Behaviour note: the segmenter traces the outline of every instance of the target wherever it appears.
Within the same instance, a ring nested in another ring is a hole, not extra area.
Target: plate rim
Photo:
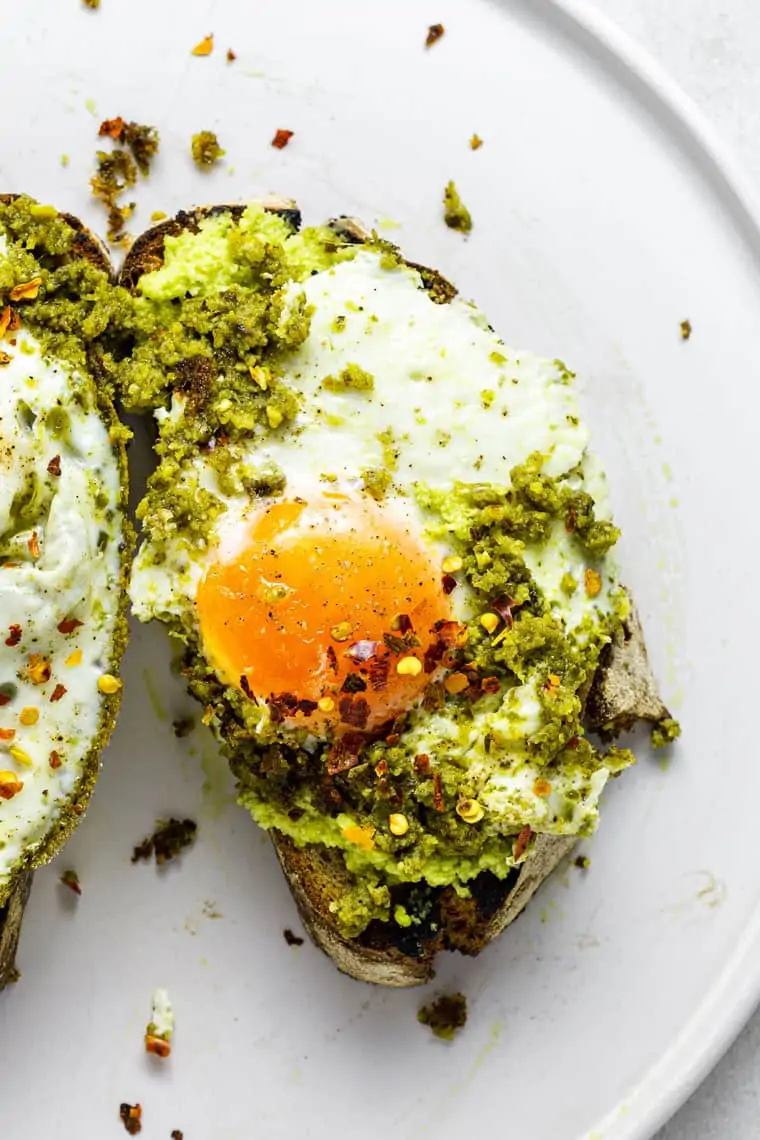
[[[683,1106],[729,1049],[760,1004],[760,902],[750,912],[742,936],[705,995],[677,1036],[618,1105],[585,1134],[584,1140],[649,1140]],[[535,16],[555,22],[558,15],[577,47],[590,42],[601,51],[600,65],[618,82],[631,78],[639,89],[636,100],[641,105],[642,88],[657,104],[644,110],[665,112],[664,126],[683,152],[690,143],[695,156],[708,161],[706,170],[713,194],[721,187],[731,195],[725,207],[735,222],[741,221],[756,239],[760,239],[760,197],[751,179],[704,112],[648,50],[589,0],[526,0]]]

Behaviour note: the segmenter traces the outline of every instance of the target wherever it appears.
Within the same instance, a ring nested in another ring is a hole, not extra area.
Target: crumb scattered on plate
[[[194,163],[201,169],[208,169],[215,165],[227,152],[220,146],[216,133],[205,130],[193,135],[191,142],[191,151]]]
[[[191,716],[179,717],[172,722],[172,728],[175,736],[180,739],[184,738],[191,734],[195,726],[195,719]],[[164,217],[167,215],[161,215]]]
[[[483,140],[477,133],[473,133],[469,141],[470,148],[473,150],[476,150],[481,148],[483,144]]]
[[[155,127],[130,121],[125,121],[120,115],[112,119],[105,120],[99,125],[99,137],[108,137],[116,142],[124,144],[130,151],[141,173],[146,178],[149,174],[152,161],[158,151],[160,138],[158,131]]]
[[[151,217],[151,222],[159,222],[166,219],[168,215],[163,211],[157,210],[152,212]]]
[[[452,179],[447,185],[444,191],[443,201],[444,211],[444,221],[448,227],[463,233],[469,233],[473,226],[471,214],[463,202]]]
[[[131,241],[125,230],[125,225],[135,208],[135,203],[119,204],[124,192],[136,184],[138,171],[144,177],[148,177],[152,161],[159,148],[159,133],[155,127],[125,120],[120,116],[101,121],[98,136],[119,144],[111,152],[96,151],[97,169],[90,181],[92,195],[104,204],[108,212],[108,239],[112,244],[127,245]]]
[[[300,946],[304,944],[304,938],[295,934],[290,928],[285,928],[283,931],[283,936],[288,946]]]
[[[171,1134],[171,1140],[184,1140],[184,1136],[182,1131],[178,1129],[174,1129]]]
[[[441,39],[445,31],[444,25],[437,23],[429,26],[425,44],[428,49]]]
[[[442,995],[420,1009],[417,1016],[418,1021],[422,1024],[428,1026],[433,1034],[441,1039],[452,1040],[457,1032],[465,1025],[467,1018],[467,1004],[465,996],[458,992],[448,995]]]
[[[79,877],[76,871],[72,869],[68,869],[61,874],[60,878],[60,882],[78,896],[82,896],[82,889]]]
[[[192,50],[192,55],[201,57],[210,55],[213,51],[214,43],[214,38],[213,34],[209,34],[196,44]]]
[[[168,1058],[171,1053],[171,1040],[174,1029],[174,1017],[173,1008],[166,990],[158,987],[153,994],[151,1019],[147,1026],[144,1039],[146,1052],[157,1056],[162,1059]]]
[[[231,63],[235,61],[237,57],[236,53],[231,48],[227,50],[226,57],[228,63]]]
[[[135,203],[119,205],[120,196],[135,184],[137,173],[136,164],[129,153],[120,147],[111,152],[97,151],[97,169],[90,181],[92,195],[103,204],[108,213],[107,238],[113,244],[121,244],[128,241],[125,226],[135,207]]]
[[[154,854],[157,865],[161,865],[177,857],[185,849],[194,843],[197,832],[197,822],[187,818],[182,820],[173,818],[164,821],[158,820],[153,834],[147,837],[139,844],[134,847],[131,859],[132,864],[142,860],[148,861]]]
[[[583,855],[579,855],[574,859],[574,864],[578,869],[585,870],[589,868],[591,862],[588,856]]]
[[[680,332],[682,340],[687,340],[690,338],[692,331],[692,327],[691,322],[687,319],[685,319],[680,322]]]
[[[272,146],[278,149],[284,149],[288,144],[294,133],[293,131],[285,129],[277,129],[271,143]]]
[[[84,5],[89,8],[94,10],[99,8],[100,4],[100,0],[83,0]]]
[[[120,1105],[119,1116],[125,1129],[129,1135],[136,1135],[142,1131],[142,1109],[140,1104],[131,1105],[125,1102]]]

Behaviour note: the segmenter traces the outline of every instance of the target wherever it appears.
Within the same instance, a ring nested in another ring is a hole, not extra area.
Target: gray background
[[[756,0],[667,0],[607,0],[599,6],[658,60],[700,107],[755,181],[760,196],[760,3]],[[687,1104],[657,1135],[657,1140],[743,1140],[760,1136],[760,1015],[758,1011],[734,1046]]]

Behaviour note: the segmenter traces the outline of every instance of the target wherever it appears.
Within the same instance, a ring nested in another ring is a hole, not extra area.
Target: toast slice
[[[577,837],[537,835],[526,860],[504,880],[486,871],[473,880],[470,898],[460,898],[452,888],[426,888],[425,920],[407,928],[374,920],[358,938],[344,938],[332,914],[336,902],[348,889],[352,880],[338,851],[319,845],[298,846],[282,833],[272,829],[270,835],[282,869],[305,926],[316,945],[328,954],[341,971],[359,980],[395,987],[423,984],[433,975],[435,954],[447,948],[471,955],[477,954],[519,915],[537,889],[574,846]],[[586,727],[614,734],[639,719],[657,721],[668,715],[660,699],[647,658],[641,626],[634,610],[606,652],[586,695]],[[120,280],[126,288],[135,289],[142,274],[161,268],[165,238],[185,230],[196,230],[201,219],[217,212],[241,213],[242,207],[218,206],[184,212],[139,237],[126,259]],[[456,296],[457,289],[435,270],[408,262],[419,274],[434,303],[445,305]],[[345,241],[363,242],[371,236],[356,219],[338,218],[329,225]],[[274,200],[264,203],[269,210],[286,213],[289,221],[298,226],[299,214],[293,203]],[[392,903],[404,905],[412,888],[407,884],[392,888]],[[233,761],[232,767],[244,785],[246,772]]]
[[[93,756],[84,784],[78,782],[73,797],[71,818],[62,819],[56,828],[36,848],[33,857],[21,859],[10,883],[9,890],[0,909],[0,989],[15,978],[15,956],[19,938],[24,910],[31,890],[34,868],[49,860],[60,848],[82,812],[92,786],[97,769],[97,756]],[[73,234],[73,239],[67,253],[56,258],[56,265],[75,260],[85,261],[113,280],[114,271],[106,245],[77,218],[67,213],[58,213],[59,217],[69,226]],[[131,530],[126,525],[122,557],[121,595],[125,596],[127,565],[131,554],[132,540]],[[113,723],[115,704],[104,717],[103,729],[97,742],[97,752],[104,745]],[[122,445],[119,445],[121,453],[119,458],[122,488],[122,508],[127,509],[126,460]],[[126,615],[122,613],[118,626],[118,639],[121,649],[126,635]],[[0,205],[9,206],[21,196],[13,194],[0,194]],[[114,415],[109,399],[102,393],[104,414],[109,417]],[[5,627],[9,624],[8,614],[0,616],[0,626]],[[111,662],[115,669],[120,649]]]

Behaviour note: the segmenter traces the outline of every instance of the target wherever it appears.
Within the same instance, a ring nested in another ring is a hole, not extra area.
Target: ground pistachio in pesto
[[[191,142],[191,152],[193,160],[200,169],[207,170],[216,164],[227,153],[219,144],[217,136],[214,132],[206,130],[193,135]]]
[[[463,233],[469,233],[473,227],[471,214],[461,198],[453,180],[446,185],[443,196],[444,220],[448,227]]]

